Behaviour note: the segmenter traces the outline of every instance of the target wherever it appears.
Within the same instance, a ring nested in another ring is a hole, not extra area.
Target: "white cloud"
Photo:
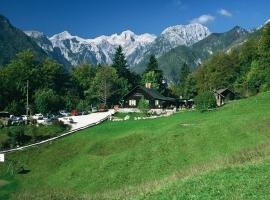
[[[233,16],[232,13],[225,9],[220,9],[218,12],[220,15],[228,17],[232,17]]]
[[[203,15],[202,15],[197,18],[195,18],[191,20],[191,23],[195,23],[206,24],[215,20],[215,17],[211,15],[205,14]]]

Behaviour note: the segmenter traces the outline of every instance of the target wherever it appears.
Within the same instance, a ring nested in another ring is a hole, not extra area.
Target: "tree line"
[[[111,65],[100,65],[95,66],[88,64],[82,64],[73,68],[71,71],[67,71],[64,66],[48,58],[40,62],[35,59],[32,52],[29,50],[18,53],[14,59],[8,64],[0,68],[0,110],[4,110],[16,115],[22,114],[26,114],[26,84],[29,80],[29,86],[28,90],[29,96],[29,106],[32,114],[38,112],[46,114],[55,113],[62,109],[69,110],[77,109],[78,110],[85,110],[89,109],[93,106],[109,107],[113,105],[121,103],[121,98],[131,89],[139,84],[142,84],[148,81],[153,81],[153,86],[161,91],[165,89],[161,86],[163,78],[162,71],[158,70],[158,65],[154,56],[151,56],[146,72],[141,76],[130,71],[121,46],[119,46],[116,51]]]

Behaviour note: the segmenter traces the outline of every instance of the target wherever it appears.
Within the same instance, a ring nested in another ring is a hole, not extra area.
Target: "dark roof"
[[[140,86],[137,86],[134,88],[127,94],[122,98],[124,98],[134,91],[135,90],[139,88],[140,89],[144,91],[145,93],[149,94],[152,98],[165,101],[175,101],[175,99],[174,98],[166,97],[160,94],[156,89],[148,88],[144,87],[139,85]]]
[[[215,90],[214,92],[221,95],[226,91],[228,91],[234,94],[235,93],[231,91],[231,90],[227,88],[223,88],[221,89]]]

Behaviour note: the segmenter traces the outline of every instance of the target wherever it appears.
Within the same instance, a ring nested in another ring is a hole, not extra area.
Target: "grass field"
[[[163,199],[253,199],[270,198],[270,192],[268,192],[270,165],[269,157],[270,153],[270,93],[264,93],[254,97],[243,100],[235,101],[215,111],[202,113],[198,112],[188,112],[180,113],[170,117],[150,120],[115,122],[106,122],[98,126],[90,128],[49,144],[19,152],[8,154],[6,164],[0,164],[0,184],[5,182],[4,186],[0,186],[0,199],[9,195],[11,199]],[[15,173],[20,169],[24,169],[25,173]]]

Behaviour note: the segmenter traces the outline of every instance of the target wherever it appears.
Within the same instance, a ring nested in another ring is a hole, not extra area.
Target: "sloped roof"
[[[175,99],[174,98],[166,97],[162,95],[155,89],[151,88],[147,88],[139,85],[140,86],[137,86],[134,88],[127,94],[122,98],[124,98],[134,91],[134,90],[138,89],[138,88],[142,90],[146,93],[150,95],[152,98],[165,101],[175,101]]]
[[[226,91],[230,91],[228,92],[235,93],[231,91],[231,90],[227,88],[223,88],[221,89],[215,90],[214,92],[223,96],[223,93]]]

